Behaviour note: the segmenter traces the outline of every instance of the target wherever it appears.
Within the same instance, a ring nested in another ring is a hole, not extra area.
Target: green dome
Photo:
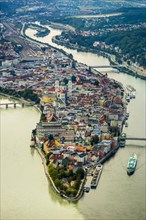
[[[64,86],[65,86],[65,82],[61,82],[61,85]]]

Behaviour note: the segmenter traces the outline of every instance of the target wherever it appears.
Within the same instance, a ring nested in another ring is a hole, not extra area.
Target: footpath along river
[[[1,124],[1,220],[17,219],[34,220],[42,219],[46,220],[61,219],[75,220],[79,219],[111,220],[127,220],[136,219],[146,220],[146,211],[145,207],[146,195],[146,184],[145,165],[146,159],[145,142],[129,141],[125,148],[119,149],[116,155],[104,164],[103,172],[100,179],[99,184],[96,190],[91,190],[87,193],[76,203],[69,203],[56,195],[52,190],[45,176],[41,160],[37,152],[29,148],[30,142],[30,135],[31,131],[39,120],[40,114],[37,110],[31,107],[19,107],[15,109],[11,107],[6,110],[3,106],[0,110]],[[145,108],[146,100],[145,96],[146,88],[146,82],[132,77],[122,73],[116,73],[114,72],[107,75],[123,83],[132,85],[136,90],[136,99],[131,100],[128,109],[130,113],[129,120],[129,127],[125,129],[128,136],[145,137]],[[89,65],[108,64],[108,59],[89,53],[84,53],[64,48],[68,53],[72,53],[75,60]],[[133,152],[137,153],[138,159],[137,169],[133,176],[128,176],[126,172],[126,167],[128,159]],[[52,36],[61,31],[52,29],[51,34],[44,38],[36,38],[43,42],[51,43]],[[29,29],[25,33],[34,39],[35,30]],[[1,102],[9,101],[5,98],[1,97]],[[52,46],[57,46],[52,43]]]

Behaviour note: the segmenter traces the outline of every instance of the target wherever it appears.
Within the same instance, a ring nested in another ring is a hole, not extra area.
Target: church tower
[[[55,82],[55,92],[58,92],[59,90],[59,82],[58,78]]]
[[[72,81],[73,80],[69,79],[68,86],[68,93],[71,94],[72,94],[72,87],[73,89]]]

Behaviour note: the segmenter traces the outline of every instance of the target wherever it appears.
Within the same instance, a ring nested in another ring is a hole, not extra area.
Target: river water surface
[[[104,164],[103,172],[98,186],[96,190],[91,190],[87,193],[76,203],[70,203],[57,196],[52,190],[44,173],[42,162],[37,152],[29,147],[31,130],[35,127],[40,117],[40,113],[35,109],[31,107],[19,107],[15,109],[11,107],[6,110],[3,106],[0,110],[1,126],[1,220],[20,219],[33,220],[42,219],[46,220],[49,219],[62,219],[75,220],[79,219],[112,220],[129,220],[133,219],[146,220],[146,181],[145,166],[146,158],[145,143],[138,141],[127,141],[126,147],[119,149],[116,155]],[[145,109],[146,99],[145,94],[146,90],[146,82],[140,79],[135,78],[122,73],[113,72],[109,74],[109,76],[123,83],[124,85],[129,84],[136,88],[136,99],[131,100],[127,110],[130,112],[129,121],[129,127],[124,129],[128,136],[145,137]],[[109,64],[107,59],[95,54],[79,52],[65,48],[63,49],[72,54],[77,61],[88,65]],[[126,166],[129,158],[134,151],[138,156],[138,162],[136,172],[131,176],[127,176],[126,170]],[[60,30],[52,30],[51,35],[44,38],[36,38],[41,41],[51,43],[52,36],[60,33]],[[26,34],[34,38],[35,30],[27,29]],[[1,97],[1,102],[7,102],[7,98]],[[52,43],[52,46],[57,46]]]

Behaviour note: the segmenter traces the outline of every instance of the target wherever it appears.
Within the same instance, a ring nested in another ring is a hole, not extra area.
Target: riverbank
[[[11,99],[23,102],[24,104],[25,102],[28,107],[30,102],[31,101],[25,100],[27,99],[18,98],[14,96],[10,95],[0,92],[0,95],[8,98],[9,99]],[[32,106],[35,108],[41,115],[42,113],[42,112],[40,108],[36,103],[35,105]]]
[[[63,43],[54,37],[54,38],[51,40],[55,43],[59,45],[67,47],[71,49],[83,52],[88,52],[100,55],[108,59],[109,60],[111,65],[114,65],[113,69],[114,68],[118,70],[118,71],[123,72],[134,77],[139,78],[143,80],[146,80],[146,75],[142,73],[138,73],[138,69],[137,71],[135,66],[135,70],[132,70],[131,66],[120,66],[120,64],[118,64],[115,60],[115,58],[113,61],[113,55],[116,59],[115,55],[102,51],[101,51],[94,49],[87,48],[83,47],[76,46],[74,45],[70,45],[68,42],[67,44],[63,42]]]
[[[19,98],[12,95],[9,95],[5,93],[0,92],[0,95],[8,98],[11,99],[17,100],[22,102],[28,104],[32,101],[30,99],[30,101],[25,99]]]
[[[24,23],[22,26],[21,31],[20,30],[21,36],[22,36],[29,40],[30,42],[40,44],[38,45],[49,47],[55,50],[57,50],[63,54],[67,56],[71,59],[73,60],[70,54],[67,54],[64,50],[56,48],[57,47],[54,47],[48,43],[44,43],[39,41],[39,40],[34,39],[26,35],[25,31],[26,33],[26,30],[30,27],[28,26],[27,28],[27,24]],[[41,25],[40,26],[41,28]]]
[[[48,171],[48,166],[46,164],[46,159],[44,154],[41,149],[36,145],[38,144],[35,144],[34,148],[36,149],[42,160],[42,162],[44,169],[45,174],[48,180],[51,185],[52,188],[60,197],[65,199],[70,202],[75,202],[79,200],[83,195],[84,191],[83,188],[84,190],[84,186],[86,179],[86,174],[85,176],[81,183],[80,187],[76,196],[74,197],[68,197],[56,188],[56,187]]]
[[[63,198],[70,202],[75,202],[79,200],[80,200],[83,195],[85,191],[84,190],[85,184],[87,180],[87,172],[85,172],[85,174],[84,178],[81,183],[80,187],[76,196],[74,197],[68,197],[65,195],[59,190],[57,188],[54,183],[54,182],[51,177],[48,171],[48,166],[46,164],[46,159],[45,155],[42,150],[38,147],[37,143],[34,145],[30,147],[34,147],[40,156],[40,157],[42,160],[42,162],[44,169],[45,174],[48,180],[51,185],[51,186],[54,191],[55,192],[62,198]],[[117,147],[113,149],[109,152],[102,158],[97,162],[97,167],[99,164],[103,164],[112,157],[114,156],[119,148],[119,146],[117,146]],[[101,175],[102,171],[101,169],[100,175],[98,177],[98,182]],[[96,167],[96,165],[92,166],[95,167]]]
[[[57,50],[66,56],[73,61],[78,62],[73,58],[72,54],[70,54],[66,52],[62,49],[57,48],[53,46],[48,43],[45,43],[41,42],[38,40],[32,38],[27,35],[26,35],[25,31],[26,33],[26,29],[27,29],[25,24],[23,24],[22,27],[21,31],[19,32],[21,32],[21,36],[22,36],[29,40],[30,42],[39,44],[41,47],[41,45],[44,46],[49,47],[55,50]],[[97,70],[95,70],[95,69],[91,71],[95,74],[100,74],[102,77],[102,73]],[[89,68],[89,66],[85,64],[81,63],[82,64],[88,68]]]
[[[110,54],[106,52],[102,51],[98,51],[93,49],[89,49],[82,47],[77,47],[73,45],[72,46],[68,44],[63,43],[58,40],[54,37],[53,36],[52,42],[56,43],[57,44],[62,46],[66,46],[71,49],[83,52],[89,52],[91,53],[100,55],[106,58],[110,61],[111,65],[113,64],[118,71],[123,72],[134,77],[139,78],[145,80],[146,80],[146,76],[142,73],[139,73],[138,68],[136,71],[136,68],[129,66],[126,64],[127,65],[122,67],[118,66],[116,68],[116,65],[120,65],[116,62],[115,63],[115,58],[113,61],[113,54]],[[56,49],[61,52],[67,56],[69,56],[71,58],[70,54],[67,54],[64,50],[56,48],[49,44],[41,42],[44,45],[47,45],[55,49]],[[20,32],[24,34],[22,35],[29,39],[35,42],[40,43],[39,41],[35,39],[35,40],[29,37],[25,34],[25,30],[27,29],[26,27]],[[69,28],[68,27],[64,25],[59,24],[57,23],[58,28],[62,26],[65,29]],[[38,26],[42,27],[44,26],[40,24]],[[54,25],[56,24],[52,24],[52,28]],[[74,31],[73,29],[72,31]]]

